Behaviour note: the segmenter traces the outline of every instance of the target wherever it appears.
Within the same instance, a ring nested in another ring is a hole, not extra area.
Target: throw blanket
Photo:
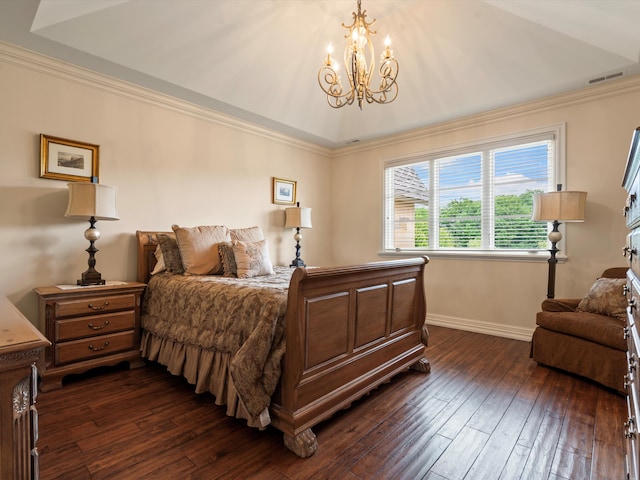
[[[288,287],[293,269],[286,267],[274,267],[276,275],[241,279],[218,276],[193,276],[162,274],[152,277],[144,299],[142,327],[154,335],[177,342],[231,355],[230,372],[239,397],[252,417],[256,418],[268,405],[281,375],[281,361],[285,351],[285,316]]]

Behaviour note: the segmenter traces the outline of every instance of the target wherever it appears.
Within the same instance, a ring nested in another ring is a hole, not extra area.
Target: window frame
[[[555,140],[553,166],[551,170],[551,185],[565,184],[566,178],[566,123],[560,123],[551,125],[478,140],[455,145],[435,148],[431,150],[380,159],[380,210],[381,214],[379,256],[399,256],[406,257],[420,255],[426,255],[432,258],[514,260],[523,261],[547,261],[549,257],[548,250],[517,250],[459,249],[399,248],[385,249],[385,237],[387,229],[386,220],[385,177],[387,168],[406,165],[459,155],[475,151],[500,148],[501,144],[511,145],[539,140],[546,135],[551,137]],[[563,236],[562,241],[563,250],[558,251],[557,258],[559,262],[564,262],[567,258],[566,252],[568,243],[564,224],[560,224],[559,229]],[[546,230],[551,231],[552,226],[549,222]],[[548,241],[546,247],[551,248]]]

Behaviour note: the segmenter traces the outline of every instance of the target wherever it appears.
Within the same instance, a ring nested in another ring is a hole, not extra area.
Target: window
[[[391,160],[384,162],[384,251],[417,250],[463,252],[486,252],[505,253],[538,251],[547,249],[548,223],[531,221],[533,193],[554,190],[556,182],[561,182],[558,154],[563,127],[559,126],[550,129],[522,134],[409,158]]]

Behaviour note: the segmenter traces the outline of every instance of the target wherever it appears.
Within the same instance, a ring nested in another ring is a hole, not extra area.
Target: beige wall
[[[606,267],[626,264],[620,253],[626,232],[621,210],[626,194],[620,186],[632,131],[640,124],[640,78],[623,79],[576,93],[501,110],[332,152],[199,108],[5,45],[0,43],[0,242],[0,293],[5,294],[35,323],[37,306],[32,287],[73,282],[87,266],[83,232],[89,223],[63,218],[68,192],[65,182],[39,178],[39,133],[44,133],[101,145],[100,182],[119,187],[118,205],[121,221],[98,223],[103,236],[98,242],[97,269],[109,280],[135,280],[135,229],[170,229],[170,225],[225,224],[234,227],[261,225],[269,239],[271,256],[275,263],[288,264],[294,255],[292,232],[283,230],[283,207],[271,203],[271,177],[298,180],[298,200],[313,209],[313,230],[304,233],[302,255],[309,265],[349,264],[379,260],[381,225],[381,164],[385,159],[559,123],[566,123],[567,188],[588,191],[586,223],[567,225],[566,239],[559,246],[570,258],[558,267],[556,296],[582,296],[598,273]],[[442,259],[434,256],[427,268],[428,317],[431,322],[527,340],[535,325],[535,313],[546,294],[547,262]]]
[[[271,204],[272,176],[298,181],[298,199],[304,206],[313,207],[313,230],[304,233],[301,256],[310,264],[331,264],[331,250],[322,246],[330,245],[331,225],[327,201],[331,179],[327,151],[146,91],[0,44],[0,243],[0,293],[7,295],[29,319],[36,323],[37,301],[32,289],[37,286],[74,282],[87,267],[87,242],[82,235],[89,223],[65,218],[67,182],[39,178],[39,133],[100,144],[100,183],[118,187],[119,222],[97,222],[103,237],[97,242],[97,269],[106,280],[135,280],[135,230],[169,230],[173,223],[188,226],[207,224],[225,224],[231,227],[261,226],[269,242],[272,261],[288,265],[295,255],[293,231],[284,229],[284,206]]]
[[[567,224],[565,239],[558,246],[569,258],[557,267],[556,297],[582,297],[598,274],[606,267],[626,264],[621,252],[626,233],[622,210],[626,195],[621,183],[632,132],[640,123],[640,78],[629,78],[607,85],[468,118],[341,151],[333,160],[332,179],[333,212],[339,208],[345,214],[332,216],[333,250],[335,263],[372,261],[379,259],[381,223],[381,164],[386,159],[429,151],[439,148],[562,123],[566,124],[566,189],[588,191],[585,224]],[[535,324],[535,314],[546,295],[548,267],[547,262],[449,259],[434,256],[427,268],[426,295],[429,322],[529,340]]]

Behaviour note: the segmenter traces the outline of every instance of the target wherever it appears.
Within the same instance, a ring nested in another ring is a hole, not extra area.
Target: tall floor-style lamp
[[[583,222],[585,218],[585,208],[587,192],[575,191],[561,191],[562,186],[560,183],[556,192],[540,193],[534,194],[533,201],[533,209],[532,220],[552,222],[554,228],[548,233],[548,238],[551,243],[551,248],[549,251],[551,255],[548,261],[549,266],[547,298],[554,299],[555,281],[555,275],[557,260],[556,255],[559,250],[556,245],[562,239],[562,235],[558,228],[561,222]]]
[[[300,203],[298,201],[296,207],[285,208],[285,228],[295,228],[296,232],[294,238],[296,241],[296,256],[290,265],[292,267],[306,266],[300,255],[300,241],[302,238],[300,231],[301,228],[312,228],[311,217],[311,208],[306,208],[300,207]]]
[[[117,188],[95,183],[76,182],[78,183],[68,183],[69,193],[68,205],[65,216],[70,218],[88,220],[91,226],[84,232],[85,238],[90,242],[90,246],[86,250],[89,254],[88,269],[82,273],[81,279],[77,280],[77,285],[102,285],[106,282],[101,278],[101,274],[94,268],[96,263],[95,254],[98,250],[93,243],[100,238],[100,233],[95,226],[97,220],[120,220],[117,213],[116,198]]]

